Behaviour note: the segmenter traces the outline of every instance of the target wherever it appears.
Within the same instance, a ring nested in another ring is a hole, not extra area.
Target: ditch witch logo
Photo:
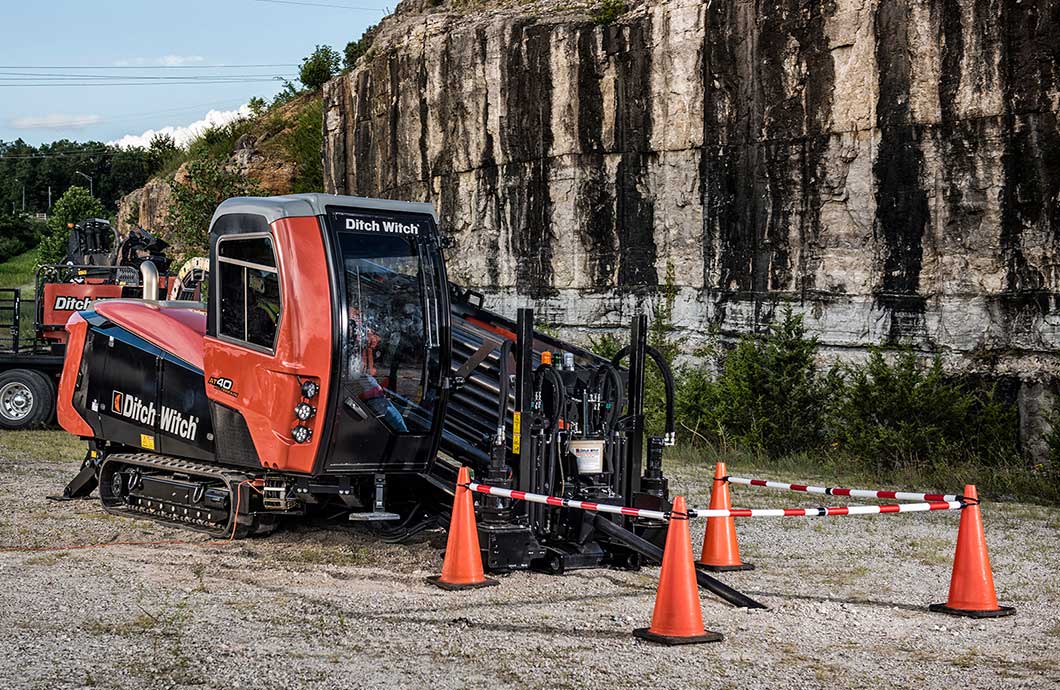
[[[55,298],[53,310],[58,311],[82,311],[90,308],[93,303],[92,299],[88,297],[62,296],[61,295]]]
[[[154,427],[156,419],[156,409],[153,402],[145,404],[142,400],[135,396],[114,390],[112,402],[112,411],[117,415],[128,418],[148,427]],[[195,441],[197,433],[198,417],[190,415],[186,417],[179,412],[162,404],[160,430],[166,433],[185,439]]]

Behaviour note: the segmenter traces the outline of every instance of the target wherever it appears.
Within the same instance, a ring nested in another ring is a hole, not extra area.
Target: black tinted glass
[[[232,259],[265,266],[276,267],[271,239],[264,237],[259,238],[226,240],[218,244],[218,252],[220,257]]]

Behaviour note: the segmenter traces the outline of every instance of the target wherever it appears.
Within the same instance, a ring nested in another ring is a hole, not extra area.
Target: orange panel
[[[64,363],[58,391],[57,410],[57,418],[60,425],[71,434],[83,437],[90,437],[95,434],[87,422],[73,407],[73,395],[80,368],[89,324],[78,314],[74,313],[67,322],[66,329],[69,334],[69,340],[66,350]]]
[[[215,338],[205,338],[204,363],[208,398],[243,413],[262,465],[275,469],[308,473],[312,471],[320,444],[320,414],[305,424],[315,433],[309,442],[297,445],[291,437],[291,431],[297,423],[293,410],[300,398],[301,381],[312,379],[320,385],[320,393],[311,403],[319,408],[328,397],[332,357],[332,313],[328,263],[319,221],[316,217],[283,218],[273,223],[272,230],[280,274],[282,309],[275,355]],[[218,379],[231,381],[231,385],[217,383]]]
[[[98,305],[95,310],[98,314],[180,358],[199,369],[203,369],[203,339],[206,329],[206,315],[204,311],[181,307],[162,307],[156,302],[129,299],[108,301]]]

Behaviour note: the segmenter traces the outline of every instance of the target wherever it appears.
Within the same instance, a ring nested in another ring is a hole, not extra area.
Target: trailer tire
[[[42,373],[28,369],[10,369],[0,373],[0,429],[16,430],[37,427],[47,424],[54,412],[56,394],[52,384]]]

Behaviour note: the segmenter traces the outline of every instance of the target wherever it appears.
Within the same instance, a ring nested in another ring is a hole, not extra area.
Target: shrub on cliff
[[[599,25],[607,25],[613,23],[622,15],[628,11],[628,7],[624,0],[604,0],[592,11],[591,15],[595,23]]]
[[[73,185],[64,193],[54,205],[48,220],[48,234],[40,240],[38,261],[43,265],[62,263],[66,257],[69,232],[68,224],[78,222],[87,218],[100,217],[104,216],[104,209],[102,203],[90,194],[88,189]]]
[[[338,52],[329,46],[318,45],[312,54],[303,59],[299,72],[299,79],[306,88],[314,91],[319,89],[339,71],[342,59]]]
[[[347,43],[344,50],[344,63],[345,69],[353,69],[360,58],[367,53],[370,47],[378,28],[378,25],[372,25],[366,29],[359,39]]]
[[[308,102],[302,111],[297,116],[288,131],[284,133],[280,142],[287,157],[296,163],[296,174],[292,182],[292,193],[321,192],[324,186],[323,175],[323,164],[321,152],[323,145],[323,104],[321,99],[317,98]]]
[[[167,221],[170,228],[167,238],[175,244],[177,250],[187,256],[205,255],[207,248],[207,235],[213,214],[219,204],[230,197],[261,194],[255,184],[242,175],[228,169],[223,159],[211,157],[193,160],[188,166],[186,178],[182,181],[174,181],[172,185],[172,200]]]

